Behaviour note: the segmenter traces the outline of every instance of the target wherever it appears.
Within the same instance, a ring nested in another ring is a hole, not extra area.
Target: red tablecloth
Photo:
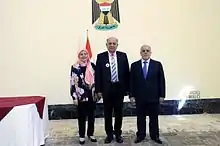
[[[18,106],[30,104],[36,104],[37,109],[40,117],[42,120],[44,107],[45,101],[45,97],[39,96],[27,96],[25,97],[0,97],[0,121],[14,108],[12,107]]]

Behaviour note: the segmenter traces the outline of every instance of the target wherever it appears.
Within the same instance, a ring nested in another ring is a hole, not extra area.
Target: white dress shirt
[[[112,71],[112,66],[111,68],[112,59],[111,59],[113,55],[115,62],[117,74],[117,81],[119,81],[118,76],[118,70],[117,57],[116,52],[113,53],[113,54],[109,52],[108,53],[109,58],[109,62],[111,73]]]

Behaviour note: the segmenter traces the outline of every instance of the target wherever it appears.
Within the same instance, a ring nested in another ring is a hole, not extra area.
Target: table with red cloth
[[[0,97],[0,136],[1,140],[0,141],[0,145],[9,146],[15,145],[16,146],[21,146],[19,145],[26,146],[24,145],[31,146],[37,146],[44,145],[45,143],[45,139],[48,135],[47,127],[48,121],[48,113],[47,109],[46,98],[41,96],[25,96],[23,97]]]

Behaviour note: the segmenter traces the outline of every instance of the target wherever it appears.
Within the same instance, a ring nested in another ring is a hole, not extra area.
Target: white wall
[[[105,50],[105,38],[112,35],[119,38],[120,44],[119,49],[128,53],[130,63],[135,60],[139,59],[139,48],[143,43],[150,44],[153,50],[153,58],[162,61],[166,75],[167,83],[167,99],[178,98],[179,91],[186,85],[193,85],[197,89],[201,91],[201,96],[208,97],[220,97],[220,68],[218,63],[220,55],[220,0],[214,0],[145,0],[127,1],[119,0],[121,23],[118,29],[114,31],[106,32],[96,31],[91,23],[91,0],[61,0],[0,0],[0,7],[0,96],[35,95],[45,95],[48,99],[49,104],[60,104],[71,103],[71,99],[69,95],[69,77],[70,67],[76,58],[76,52],[79,46],[84,47],[86,36],[86,29],[89,29],[90,40],[94,55]]]

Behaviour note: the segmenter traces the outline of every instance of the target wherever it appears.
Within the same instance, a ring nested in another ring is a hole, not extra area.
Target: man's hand
[[[164,97],[160,97],[160,102],[163,102],[165,98]]]
[[[100,100],[103,96],[102,93],[98,92],[100,93],[97,93],[98,98],[100,98]]]
[[[74,101],[73,99],[73,104],[76,105],[78,105],[78,100],[76,98]]]
[[[135,103],[135,98],[134,97],[130,97],[130,101],[132,106],[133,106],[137,105]]]
[[[96,92],[95,94],[94,92],[93,101],[97,102],[101,99]]]
[[[135,103],[135,98],[133,97],[131,97],[130,100],[131,103]]]

